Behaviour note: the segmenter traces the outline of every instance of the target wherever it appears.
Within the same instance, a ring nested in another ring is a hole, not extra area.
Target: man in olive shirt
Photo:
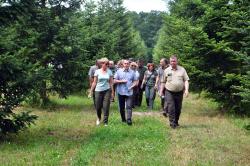
[[[181,112],[183,96],[187,97],[189,92],[189,78],[185,69],[182,67],[178,65],[178,61],[176,56],[171,56],[170,59],[170,65],[164,72],[163,79],[162,77],[161,84],[161,95],[163,95],[163,90],[165,86],[166,91],[165,93],[165,97],[167,101],[169,117],[170,124],[171,128],[175,128],[180,125],[178,123]]]

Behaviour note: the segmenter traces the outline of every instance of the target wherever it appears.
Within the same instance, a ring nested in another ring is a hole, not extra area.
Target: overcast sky
[[[150,12],[151,10],[166,11],[167,11],[167,7],[166,2],[165,2],[162,0],[124,0],[124,8],[125,6],[127,10],[139,12],[142,11],[146,12]]]

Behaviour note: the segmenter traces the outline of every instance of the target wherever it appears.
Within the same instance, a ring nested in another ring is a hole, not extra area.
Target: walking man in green
[[[170,65],[164,72],[163,79],[162,77],[161,84],[161,95],[163,95],[164,86],[166,90],[165,94],[165,98],[168,106],[169,119],[170,123],[170,127],[174,129],[178,126],[179,126],[179,123],[178,123],[181,112],[183,96],[187,97],[189,92],[189,78],[186,71],[183,67],[178,65],[178,61],[176,56],[174,55],[170,57]]]

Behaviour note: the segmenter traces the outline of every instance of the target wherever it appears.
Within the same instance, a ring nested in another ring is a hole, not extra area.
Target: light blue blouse
[[[94,76],[97,77],[97,84],[95,90],[96,91],[104,91],[110,89],[109,79],[113,76],[112,71],[109,69],[107,69],[107,71],[104,75],[101,71],[101,69],[97,69],[99,70],[96,70]]]

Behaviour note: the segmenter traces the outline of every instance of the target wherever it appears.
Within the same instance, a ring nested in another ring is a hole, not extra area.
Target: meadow
[[[221,114],[218,110],[218,105],[214,102],[208,99],[202,98],[195,94],[191,94],[189,97],[184,99],[183,109],[180,121],[180,127],[174,130],[169,127],[168,120],[160,114],[159,100],[157,97],[155,109],[149,113],[144,102],[142,107],[134,109],[133,120],[133,125],[129,126],[121,122],[116,100],[111,106],[109,124],[106,128],[103,124],[99,126],[95,126],[96,115],[92,105],[92,100],[81,96],[71,96],[67,99],[60,99],[56,97],[51,97],[53,106],[47,109],[35,108],[28,106],[21,107],[17,111],[26,110],[30,110],[39,117],[36,124],[16,135],[11,135],[0,143],[0,165],[6,166],[21,165],[93,165],[190,165],[250,165],[250,132],[244,128],[250,123],[249,118],[238,117],[231,118],[230,116]]]

